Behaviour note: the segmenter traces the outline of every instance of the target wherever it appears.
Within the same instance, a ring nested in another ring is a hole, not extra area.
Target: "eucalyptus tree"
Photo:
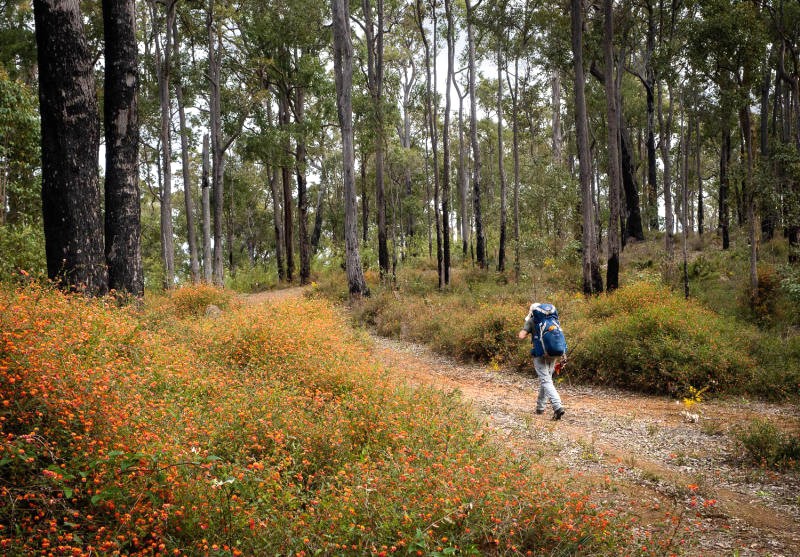
[[[177,17],[173,24],[173,54],[176,61],[174,87],[179,119],[179,131],[181,146],[181,161],[183,182],[184,204],[187,225],[186,236],[190,260],[190,276],[193,283],[198,283],[200,279],[199,261],[194,216],[194,204],[192,194],[193,189],[191,167],[189,161],[190,157],[189,140],[190,131],[187,125],[186,112],[186,102],[182,80],[185,72],[181,70],[183,66],[181,58],[180,39]]]
[[[351,297],[369,296],[369,291],[364,278],[358,247],[356,223],[356,202],[354,176],[353,132],[352,123],[352,74],[353,52],[350,26],[349,7],[346,0],[331,0],[333,22],[333,58],[337,100],[337,109],[342,138],[342,147],[345,217],[345,268],[347,275],[349,292]]]
[[[364,19],[364,28],[367,56],[367,85],[372,103],[372,117],[374,121],[375,194],[378,232],[378,256],[381,280],[388,278],[389,264],[388,242],[386,220],[386,208],[384,174],[384,147],[386,139],[384,109],[384,40],[386,23],[385,18],[384,0],[375,0],[375,14],[371,0],[362,0],[362,8]]]
[[[436,233],[438,285],[440,289],[444,284],[442,241],[442,235],[441,224],[439,220],[439,193],[440,181],[438,151],[438,102],[436,98],[436,52],[438,21],[436,10],[438,0],[431,0],[427,8],[423,8],[423,0],[416,0],[415,6],[417,23],[425,53],[426,81],[426,92],[425,101],[429,135],[431,143],[433,172],[434,194],[433,204],[434,208],[434,220]],[[433,25],[433,39],[429,42],[425,25],[425,17],[427,13],[429,7]]]
[[[442,224],[443,246],[443,285],[449,285],[450,281],[450,204],[450,184],[451,174],[450,167],[451,163],[450,148],[451,90],[451,86],[455,80],[455,22],[452,4],[452,0],[444,0],[444,4],[447,27],[446,33],[447,53],[447,63],[445,93],[445,107],[443,133],[443,174],[442,197]]]
[[[606,281],[606,286],[609,291],[614,290],[619,287],[619,268],[620,244],[619,233],[621,174],[619,148],[621,138],[619,128],[620,121],[618,112],[617,91],[617,82],[614,72],[615,67],[614,40],[613,0],[603,0],[604,31],[603,36],[604,70],[604,76],[606,95],[606,104],[608,143],[607,150],[608,154],[609,206],[609,226],[607,238],[608,246],[607,253],[608,257]]]
[[[107,290],[108,279],[105,259],[98,173],[99,121],[93,69],[93,58],[87,44],[81,12],[78,1],[35,0],[33,5],[39,70],[39,99],[41,123],[42,203],[48,276],[66,288],[80,290],[90,295],[103,295]]]
[[[571,0],[570,8],[571,22],[571,43],[573,53],[575,110],[576,140],[578,149],[582,218],[582,266],[583,292],[590,295],[602,292],[603,287],[600,273],[595,230],[591,176],[591,167],[588,123],[585,92],[585,69],[583,63],[583,6],[581,0]]]
[[[465,0],[468,52],[469,82],[470,112],[470,127],[473,162],[473,206],[475,225],[476,260],[481,268],[487,267],[485,239],[481,209],[481,175],[482,169],[480,149],[478,138],[478,130],[476,84],[476,51],[474,23],[476,9],[480,2],[473,4],[471,0]]]
[[[104,0],[103,5],[105,71],[104,92],[104,121],[106,144],[105,211],[105,254],[108,267],[108,285],[110,289],[129,293],[135,296],[143,296],[144,284],[140,238],[140,211],[138,165],[139,132],[137,94],[138,78],[138,61],[135,28],[135,5],[133,0],[120,1]]]

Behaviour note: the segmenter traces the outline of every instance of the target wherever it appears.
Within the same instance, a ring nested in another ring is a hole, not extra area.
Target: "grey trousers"
[[[533,357],[534,367],[540,382],[540,387],[537,402],[537,411],[544,411],[548,400],[551,402],[554,412],[562,407],[562,402],[553,382],[552,378],[557,360],[554,358],[544,356],[542,357]]]

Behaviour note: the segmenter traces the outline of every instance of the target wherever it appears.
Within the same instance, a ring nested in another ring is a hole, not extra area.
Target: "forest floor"
[[[608,388],[569,384],[568,367],[558,387],[567,412],[561,421],[551,421],[551,409],[543,415],[534,414],[539,385],[533,374],[506,369],[494,370],[485,365],[456,362],[421,345],[372,335],[374,357],[398,380],[416,387],[428,387],[457,393],[483,415],[501,443],[535,461],[555,478],[567,476],[592,491],[594,500],[603,506],[635,514],[642,530],[659,531],[661,536],[677,541],[689,536],[688,544],[674,549],[686,555],[747,555],[800,556],[800,475],[799,471],[774,472],[745,463],[734,434],[757,418],[768,420],[784,430],[800,435],[800,415],[796,407],[735,398],[703,401],[690,410],[700,418],[690,423],[682,413],[685,405],[673,399],[642,395]],[[250,296],[249,304],[300,295],[303,289],[293,288]],[[673,533],[663,524],[665,513],[681,519]]]

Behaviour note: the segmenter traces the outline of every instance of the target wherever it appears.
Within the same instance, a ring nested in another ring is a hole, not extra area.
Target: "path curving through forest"
[[[574,477],[591,490],[599,504],[638,513],[642,529],[664,528],[653,523],[663,520],[665,511],[681,518],[681,528],[688,526],[689,543],[675,550],[685,555],[726,555],[787,557],[800,555],[800,473],[769,471],[743,463],[734,433],[756,418],[768,419],[786,431],[800,432],[800,418],[795,407],[736,399],[704,401],[691,409],[700,416],[696,422],[687,422],[682,403],[665,397],[646,396],[608,388],[570,384],[568,373],[558,387],[568,412],[560,422],[551,422],[549,412],[542,416],[534,413],[539,384],[533,375],[506,369],[494,370],[484,365],[464,363],[436,354],[422,345],[372,335],[374,357],[396,380],[415,386],[457,393],[483,415],[499,440],[517,453],[531,457],[554,475]],[[273,302],[303,294],[304,288],[292,288],[248,296],[248,303]],[[685,532],[675,532],[676,543]]]

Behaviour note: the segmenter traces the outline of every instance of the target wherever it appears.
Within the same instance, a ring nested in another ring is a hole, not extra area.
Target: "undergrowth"
[[[486,554],[662,554],[674,540],[627,527],[617,511],[598,508],[565,474],[563,486],[544,481],[537,467],[497,448],[471,413],[452,395],[400,386],[370,358],[364,339],[347,327],[333,306],[320,300],[301,300],[255,308],[232,305],[217,318],[205,317],[199,309],[226,296],[191,287],[137,309],[66,295],[36,286],[17,288],[0,287],[0,550],[7,555],[230,555],[399,554],[403,555]]]

